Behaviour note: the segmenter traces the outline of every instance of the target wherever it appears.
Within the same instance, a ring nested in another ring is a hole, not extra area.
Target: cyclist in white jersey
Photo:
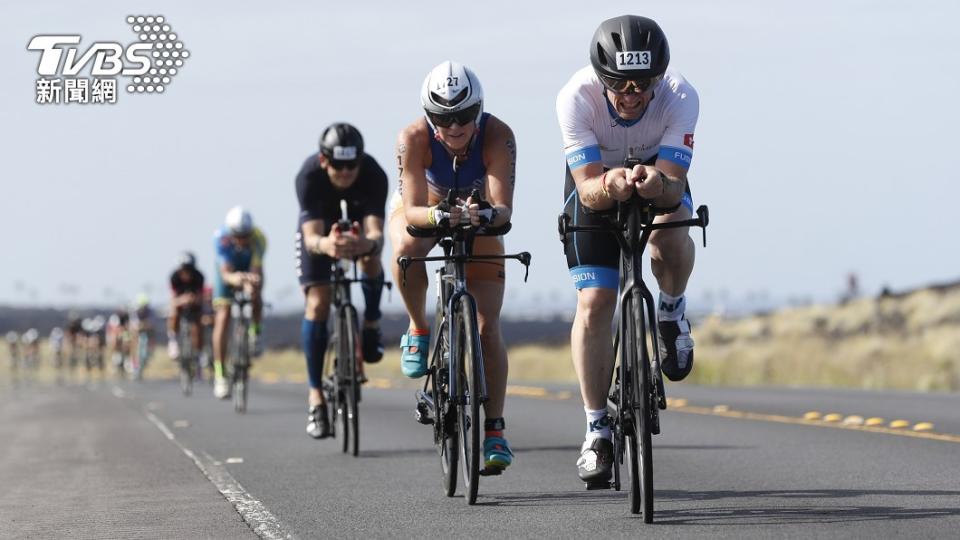
[[[601,22],[590,44],[591,65],[577,71],[557,95],[557,110],[567,164],[564,211],[576,225],[598,224],[601,218],[594,212],[608,210],[636,194],[651,201],[661,212],[656,222],[690,219],[693,205],[687,180],[699,107],[697,92],[678,72],[669,69],[669,45],[657,22],[644,17],[625,15]],[[578,291],[578,305],[571,336],[573,362],[578,375],[587,421],[587,431],[577,464],[579,477],[587,482],[607,480],[611,475],[612,447],[606,404],[613,368],[611,322],[618,297],[620,248],[611,234],[580,232],[568,235],[564,247],[571,276]],[[686,318],[684,292],[694,264],[694,246],[686,228],[653,231],[648,244],[652,270],[660,286],[659,325],[664,375],[675,381],[685,378],[693,364],[693,342]]]

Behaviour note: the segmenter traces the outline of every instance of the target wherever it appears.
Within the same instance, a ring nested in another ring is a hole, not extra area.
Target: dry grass
[[[705,321],[696,329],[697,347],[697,365],[691,380],[702,384],[743,385],[755,384],[831,386],[874,389],[960,390],[960,288],[943,291],[922,290],[901,298],[863,299],[840,306],[817,306],[787,310],[769,315],[734,321],[712,318]]]

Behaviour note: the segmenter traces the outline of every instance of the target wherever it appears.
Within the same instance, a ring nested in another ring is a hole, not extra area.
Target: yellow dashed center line
[[[690,406],[685,398],[667,398],[668,409],[680,412],[729,418],[844,429],[951,442],[960,443],[960,436],[933,432],[934,424],[927,422],[921,422],[913,425],[912,430],[904,429],[910,427],[910,422],[903,420],[890,421],[889,427],[884,427],[885,419],[878,417],[863,418],[857,415],[843,415],[839,413],[831,413],[824,415],[817,411],[808,411],[800,418],[780,415],[757,413],[731,410],[729,406],[720,404],[710,407]],[[518,385],[507,385],[506,395],[536,399],[553,400],[566,400],[574,397],[575,393],[571,391],[551,391],[543,387]],[[267,383],[285,382],[306,383],[306,375],[288,375],[282,379],[276,373],[262,373],[262,380]],[[395,387],[389,378],[372,378],[364,385],[370,388],[389,389]]]
[[[932,432],[933,424],[925,422],[916,424],[911,432],[902,428],[910,426],[909,422],[903,420],[891,422],[891,427],[882,427],[882,419],[872,418],[865,421],[863,425],[852,423],[831,422],[820,420],[769,414],[747,412],[730,410],[726,408],[720,410],[716,407],[710,408],[689,405],[676,411],[678,412],[689,413],[739,419],[763,421],[799,425],[804,425],[870,432],[949,442],[960,443],[960,436]],[[879,424],[870,421],[881,420]],[[898,427],[892,427],[895,423]]]

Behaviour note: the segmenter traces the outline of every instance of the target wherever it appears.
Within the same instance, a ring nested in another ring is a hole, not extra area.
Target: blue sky
[[[268,296],[281,309],[300,305],[292,260],[297,207],[292,180],[325,124],[346,120],[361,128],[369,150],[395,181],[393,146],[398,131],[420,115],[418,92],[427,70],[444,59],[457,59],[474,69],[485,87],[486,109],[512,125],[519,147],[514,229],[507,248],[534,253],[530,283],[522,284],[520,267],[509,266],[507,311],[572,310],[574,297],[554,223],[561,206],[564,167],[554,107],[556,93],[574,71],[588,63],[587,44],[598,22],[629,11],[657,19],[670,39],[672,63],[699,91],[702,107],[690,177],[696,203],[710,205],[712,224],[688,291],[692,307],[726,299],[834,298],[849,271],[858,272],[863,289],[872,293],[885,284],[898,289],[957,278],[960,268],[952,203],[960,194],[949,152],[960,116],[960,49],[954,44],[952,23],[960,10],[955,3],[867,1],[604,2],[585,12],[582,2],[487,2],[470,6],[437,4],[280,2],[256,3],[138,2],[21,2],[0,7],[0,126],[3,160],[0,214],[7,254],[0,269],[0,303],[116,302],[148,287],[157,301],[166,297],[164,281],[179,249],[193,249],[207,274],[213,271],[211,235],[231,205],[247,204],[270,240],[266,266]],[[136,96],[123,93],[115,106],[41,106],[33,103],[38,55],[25,49],[33,34],[80,33],[84,40],[132,41],[125,18],[130,13],[164,15],[193,55],[163,95]],[[400,309],[396,293],[387,306]]]

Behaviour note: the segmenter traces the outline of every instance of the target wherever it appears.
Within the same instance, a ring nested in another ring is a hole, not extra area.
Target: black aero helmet
[[[650,79],[662,75],[667,69],[670,58],[668,42],[662,30],[656,22],[649,18],[632,15],[623,15],[603,21],[597,29],[591,41],[590,58],[593,67],[599,77],[618,80],[641,80]]]
[[[333,123],[324,130],[319,141],[320,153],[329,159],[337,161],[357,161],[362,157],[364,148],[363,139],[359,131],[349,123]]]

